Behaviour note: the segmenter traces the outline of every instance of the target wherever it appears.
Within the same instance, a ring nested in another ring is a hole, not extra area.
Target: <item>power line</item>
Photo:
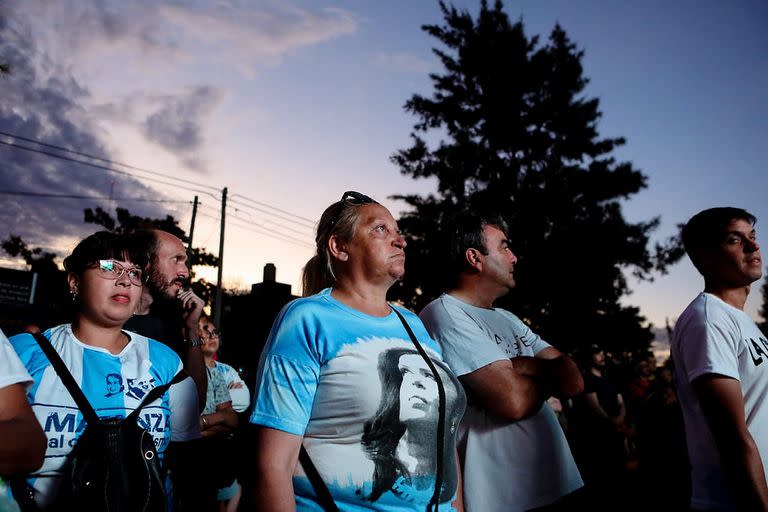
[[[170,183],[154,178],[139,176],[134,175],[128,172],[101,165],[72,158],[38,149],[0,140],[0,144],[32,152],[41,154],[55,158],[76,163],[95,168],[104,170],[131,177],[135,179],[140,179],[157,182],[165,185],[207,195],[217,199],[219,198],[210,192],[184,186],[177,183]]]
[[[233,222],[230,220],[227,224],[243,229],[276,239],[281,241],[296,244],[308,248],[314,247],[303,241],[278,233],[280,232],[272,231],[278,234],[273,234],[263,231],[268,229],[254,224],[251,226],[242,224],[237,222]],[[217,220],[220,218],[205,213],[199,212],[198,215]],[[235,219],[239,221],[244,221],[241,219]]]
[[[286,230],[290,231],[302,236],[312,236],[307,233],[303,231],[298,230],[277,222],[271,221],[267,221],[270,225]],[[235,214],[234,217],[245,221],[252,222],[256,222],[235,215],[240,212],[248,214],[248,212],[229,206],[226,208],[231,211]]]
[[[169,203],[184,203],[191,204],[193,201],[183,200],[170,200],[158,199],[136,198],[117,198],[105,196],[93,196],[87,195],[65,194],[42,193],[19,191],[0,191],[0,194],[7,195],[42,197],[69,199],[87,199],[100,200],[123,201],[148,202]]]
[[[113,165],[116,165],[130,169],[167,178],[210,189],[219,192],[218,188],[190,180],[185,179],[138,167],[97,156],[87,153],[40,141],[35,139],[13,134],[0,130],[0,134],[5,136],[32,143],[45,147],[81,156]]]
[[[39,145],[45,147],[72,154],[107,163],[111,165],[116,165],[137,171],[165,178],[183,182],[189,184],[206,188],[219,192],[219,188],[199,183],[195,181],[189,180],[147,169],[142,168],[80,151],[48,143],[35,139],[14,134],[0,130],[0,135]],[[314,227],[314,221],[260,201],[255,200],[246,196],[239,194],[233,194],[233,198],[238,197],[253,203],[296,218],[309,223]],[[33,150],[24,146],[13,145],[23,149]],[[50,153],[39,151],[45,155]],[[82,161],[74,160],[83,163]]]
[[[230,203],[235,204],[244,208],[248,208],[286,221],[293,223],[306,229],[314,230],[314,225],[311,226],[306,224],[301,221],[297,220],[265,210],[261,208],[244,203],[235,199],[230,199]]]
[[[314,238],[309,234],[291,228],[282,224],[270,220],[256,221],[236,215],[242,211],[227,205],[227,210],[234,213],[232,218],[236,219],[246,224],[262,229],[267,230],[285,237],[308,244],[314,248]],[[273,227],[290,230],[305,238],[301,239],[288,235],[264,225],[266,223]],[[215,210],[209,206],[205,206],[206,209]],[[246,212],[241,212],[248,214],[247,210]]]
[[[283,233],[277,230],[268,227],[263,225],[263,224],[236,216],[234,216],[235,219],[248,226],[253,227],[272,233],[281,237],[284,239],[300,243],[309,247],[314,247],[314,244],[309,242],[307,239],[300,239]],[[241,225],[240,225],[240,227],[246,227]]]
[[[107,163],[111,166],[102,165],[77,159],[12,142],[0,140],[0,144],[40,154],[131,177],[138,180],[145,180],[206,195],[218,199],[220,198],[210,192],[182,185],[176,182],[183,182],[210,189],[218,192],[219,188],[149,170],[97,156],[91,154],[44,142],[35,139],[14,134],[0,130],[0,135],[27,142],[64,152]],[[248,197],[241,194],[235,194],[230,198],[230,202],[295,224],[306,229],[315,230],[315,221],[295,214],[288,211]],[[111,167],[113,164],[137,171],[174,180],[174,183],[151,177],[137,175]],[[281,224],[275,223],[281,227],[299,233],[299,232]],[[234,198],[238,198],[253,204],[246,204]],[[278,214],[268,210],[273,210],[285,215]]]
[[[314,228],[315,221],[292,213],[259,201],[250,198],[239,194],[233,194],[232,198],[239,197],[245,200],[261,206],[273,209],[279,212],[296,218],[304,221],[308,223]]]

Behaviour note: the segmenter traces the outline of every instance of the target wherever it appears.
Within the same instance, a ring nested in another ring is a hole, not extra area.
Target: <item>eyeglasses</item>
[[[207,329],[203,328],[199,332],[201,336],[204,335],[207,337],[214,337],[212,336],[220,337],[222,332],[217,329]]]
[[[99,260],[97,267],[99,276],[106,279],[117,280],[125,274],[127,274],[130,283],[137,286],[143,286],[144,282],[144,278],[142,270],[137,267],[133,267],[127,268],[113,260]]]

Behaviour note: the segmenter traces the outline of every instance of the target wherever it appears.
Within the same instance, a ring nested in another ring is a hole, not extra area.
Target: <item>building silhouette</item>
[[[220,359],[240,371],[249,387],[253,392],[254,378],[260,356],[275,318],[284,305],[297,297],[292,295],[290,284],[276,282],[276,268],[274,264],[268,263],[264,266],[263,281],[252,285],[250,293],[239,295],[225,294],[222,298],[222,340],[219,354]]]

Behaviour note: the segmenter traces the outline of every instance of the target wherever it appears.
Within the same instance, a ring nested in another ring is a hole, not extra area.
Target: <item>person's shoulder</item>
[[[297,298],[292,300],[283,306],[281,313],[283,316],[290,315],[297,315],[308,314],[324,308],[327,302],[324,297],[323,291],[322,292],[309,296]]]
[[[460,300],[452,296],[447,293],[443,293],[424,307],[420,314],[421,318],[440,318],[444,320],[448,320],[456,314],[466,310],[467,304]]]
[[[232,366],[225,363],[219,361],[215,361],[215,366],[218,371],[223,374],[226,374],[234,372],[237,373],[235,369]]]
[[[514,313],[508,310],[501,308],[494,307],[492,311],[498,316],[504,318],[514,324],[521,326],[528,327],[526,323],[518,316]]]
[[[17,352],[32,350],[38,352],[42,352],[42,349],[39,345],[34,335],[29,333],[23,332],[10,337],[9,342]],[[69,324],[63,324],[47,329],[40,334],[55,345],[56,341],[68,334],[68,330]]]
[[[153,364],[164,363],[172,367],[178,366],[181,360],[177,353],[169,346],[162,342],[135,332],[123,330],[130,337],[132,342],[137,345],[146,346],[150,359]]]
[[[27,333],[20,333],[9,338],[9,342],[21,361],[30,372],[49,365],[50,363],[42,348],[38,343],[34,335]],[[41,333],[45,337],[55,346],[61,346],[62,341],[66,342],[68,331],[68,324],[61,325],[47,329]]]
[[[33,335],[25,332],[11,336],[10,338],[6,338],[3,334],[3,343],[9,343],[12,347],[17,353],[28,350],[34,347],[39,347]]]
[[[735,322],[735,308],[725,303],[717,297],[708,293],[700,293],[685,309],[676,322],[676,329],[682,330],[694,327],[703,327],[707,325],[725,323],[730,324]]]
[[[411,321],[415,321],[421,323],[418,315],[409,309],[403,306],[394,304],[389,304],[394,308],[400,313],[401,313],[406,320]]]

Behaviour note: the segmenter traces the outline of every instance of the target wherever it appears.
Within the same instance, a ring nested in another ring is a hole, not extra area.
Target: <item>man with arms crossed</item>
[[[675,326],[671,347],[677,378],[678,393],[684,417],[688,449],[692,470],[692,510],[768,510],[768,488],[766,484],[765,465],[768,452],[768,404],[764,401],[768,386],[768,341],[744,310],[751,284],[762,277],[761,257],[754,229],[756,218],[746,211],[736,208],[710,208],[692,217],[682,230],[683,243],[691,261],[704,278],[704,289],[683,312]]]
[[[522,511],[551,505],[584,485],[558,420],[546,400],[549,396],[570,397],[582,392],[583,380],[575,363],[536,335],[517,317],[508,311],[492,307],[495,300],[505,295],[515,286],[514,267],[517,259],[510,249],[506,225],[501,219],[484,219],[472,213],[461,216],[450,225],[452,236],[448,255],[455,280],[452,289],[425,307],[420,316],[433,338],[441,344],[446,361],[465,386],[469,400],[466,413],[460,425],[459,448],[462,469],[464,505],[467,512]],[[568,507],[565,502],[554,506]]]

